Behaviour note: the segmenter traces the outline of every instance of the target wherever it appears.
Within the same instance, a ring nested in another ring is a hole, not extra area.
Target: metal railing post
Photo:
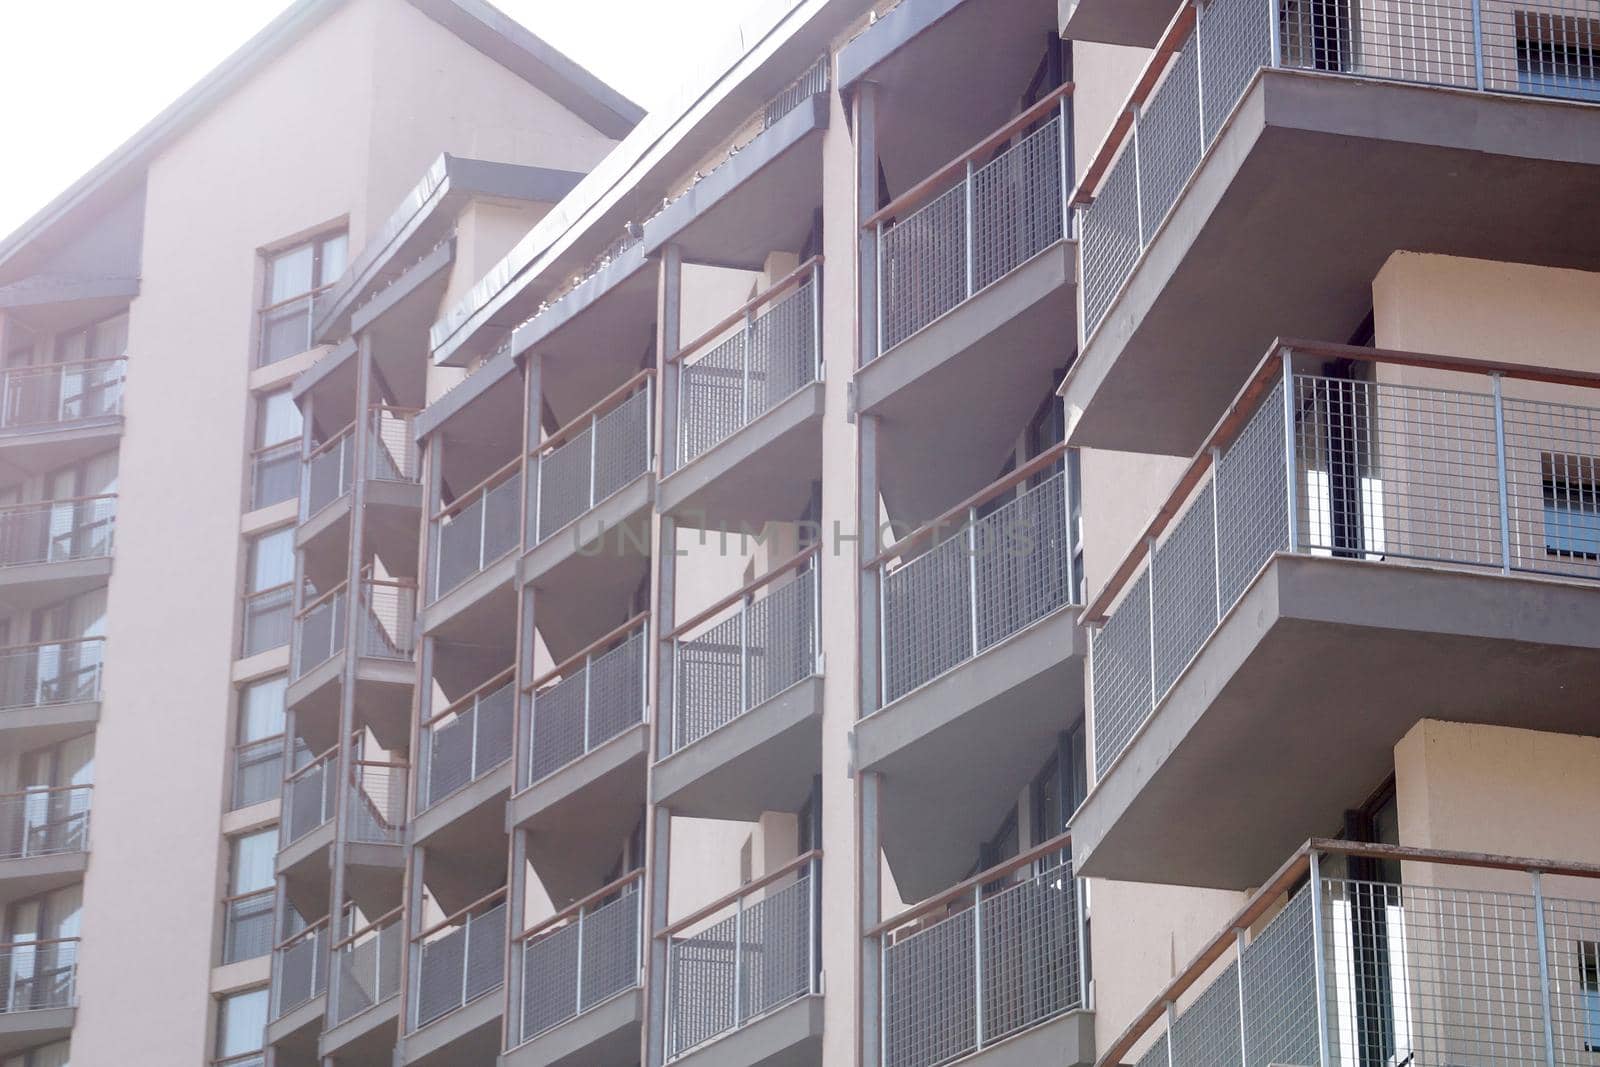
[[[1286,547],[1289,552],[1297,552],[1299,547],[1298,525],[1297,482],[1298,477],[1295,432],[1295,387],[1291,349],[1285,348],[1281,350],[1282,373],[1285,462],[1285,478],[1287,533]]]
[[[984,980],[982,903],[983,887],[981,883],[974,887],[974,904],[973,917],[974,939],[974,960],[975,1022],[976,1048],[981,1051],[985,1046]]]
[[[970,632],[971,640],[970,644],[972,657],[976,657],[979,652],[979,623],[977,569],[977,512],[975,507],[968,510],[967,534]]]
[[[475,781],[477,777],[478,743],[479,722],[481,705],[478,697],[474,697],[473,706],[471,710],[472,724],[470,733],[471,749],[469,757],[469,781]]]
[[[644,390],[644,419],[646,471],[653,471],[656,466],[654,391],[655,378],[646,378]]]
[[[463,942],[461,986],[461,994],[458,1006],[464,1005],[467,1001],[468,978],[471,964],[471,948],[472,944],[470,934],[473,917],[469,914],[465,917],[461,931]]]
[[[593,508],[595,501],[597,478],[597,466],[598,415],[591,415],[589,428],[590,440],[589,454],[588,507]]]
[[[676,396],[675,415],[676,421],[672,429],[674,441],[675,466],[682,466],[684,462],[684,427],[686,416],[683,400],[685,375],[689,372],[689,367],[680,361],[674,376]]]
[[[649,698],[649,651],[651,647],[651,620],[647,617],[642,623],[640,632],[641,644],[640,694],[641,721],[648,721],[650,705]]]
[[[968,299],[973,295],[975,274],[975,222],[974,218],[975,210],[974,166],[970,159],[966,162],[964,193],[964,247],[965,295]]]
[[[819,862],[814,857],[808,865],[807,912],[808,917],[807,936],[808,992],[814,995],[820,992],[818,980],[819,974],[817,949],[820,894]]]
[[[752,595],[747,595],[741,603],[739,609],[740,627],[740,714],[750,709],[750,703],[749,618],[749,611],[752,601]]]
[[[671,711],[670,731],[671,751],[676,753],[680,746],[680,733],[679,726],[682,716],[680,693],[681,689],[681,657],[680,652],[681,644],[678,639],[673,639],[671,647],[672,665],[672,691],[669,695]]]
[[[584,672],[583,740],[583,752],[587,754],[590,750],[592,733],[592,670],[593,656],[585,657]]]
[[[741,338],[741,426],[747,425],[750,418],[751,349],[752,347],[754,310],[746,312]]]
[[[1243,971],[1244,967],[1244,955],[1247,944],[1247,931],[1244,927],[1235,928],[1236,978],[1238,990],[1238,1006],[1240,1057],[1242,1063],[1249,1063],[1247,1042],[1248,1032],[1245,1021],[1246,1017]]]
[[[1157,688],[1155,619],[1157,610],[1155,565],[1157,552],[1157,544],[1154,536],[1146,539],[1147,551],[1147,563],[1146,570],[1148,583],[1146,612],[1147,618],[1148,656],[1147,660],[1150,685],[1150,706],[1145,712],[1152,711],[1163,695]]]
[[[542,539],[542,491],[544,481],[542,467],[545,453],[541,452],[535,456],[533,467],[534,471],[535,485],[533,517],[534,535],[533,544],[538,545]]]
[[[1136,104],[1130,106],[1132,122],[1129,134],[1133,156],[1136,221],[1136,233],[1138,249],[1142,253],[1145,247],[1141,149],[1140,144],[1140,106]]]
[[[1540,1004],[1542,1020],[1545,1060],[1547,1067],[1555,1067],[1556,1057],[1551,999],[1551,988],[1544,895],[1542,889],[1542,875],[1540,871],[1530,871],[1534,904],[1534,919],[1536,926],[1536,946],[1539,957]]]
[[[877,568],[877,581],[878,607],[877,619],[878,629],[880,708],[889,702],[889,664],[887,654],[887,637],[888,621],[886,615],[886,590],[887,578],[886,567],[880,563]]]
[[[1507,477],[1507,455],[1501,373],[1490,374],[1493,392],[1496,473],[1498,498],[1501,571],[1505,575],[1511,572],[1511,547],[1509,513],[1509,499]]]
[[[874,358],[881,356],[885,348],[884,337],[884,307],[885,301],[883,285],[884,233],[883,221],[876,223],[876,235],[874,244],[875,264],[875,288],[876,310],[875,351]]]
[[[583,1000],[583,963],[584,957],[585,909],[580,908],[577,918],[576,987],[575,998],[577,1013],[582,1013],[584,1009]]]
[[[1212,513],[1211,517],[1213,540],[1213,589],[1215,596],[1215,610],[1216,620],[1220,623],[1222,616],[1220,523],[1219,504],[1221,449],[1214,446],[1210,449],[1212,469]]]
[[[1075,934],[1078,946],[1077,962],[1078,998],[1078,1008],[1093,1010],[1089,990],[1089,958],[1090,948],[1086,921],[1087,905],[1087,885],[1084,879],[1074,877],[1075,920],[1076,924]]]
[[[1323,889],[1319,853],[1313,850],[1309,857],[1309,884],[1313,946],[1314,983],[1316,999],[1319,1060],[1320,1067],[1332,1067],[1328,1018],[1325,928],[1325,919],[1322,898]]]
[[[1475,78],[1476,89],[1481,91],[1486,88],[1481,0],[1471,0],[1471,8]]]
[[[1164,1013],[1166,1028],[1166,1058],[1168,1067],[1176,1067],[1174,1060],[1173,1039],[1175,1026],[1178,1016],[1175,1003],[1171,1000],[1166,1000],[1164,1006]]]
[[[734,953],[733,1026],[737,1027],[742,1024],[743,1008],[743,917],[744,901],[742,897],[735,900]]]
[[[1062,455],[1062,468],[1061,475],[1063,530],[1062,547],[1066,562],[1067,602],[1072,603],[1078,588],[1078,579],[1074,554],[1074,534],[1072,518],[1072,506],[1071,451]]]
[[[1195,56],[1196,92],[1196,115],[1200,123],[1202,151],[1205,145],[1205,97],[1204,58],[1201,44],[1202,40],[1200,29],[1205,14],[1206,6],[1204,0],[1191,0],[1195,11],[1195,25],[1191,32],[1190,43]]]
[[[820,381],[822,377],[821,300],[821,289],[820,266],[813,266],[810,279],[811,291],[813,381]]]
[[[1268,22],[1269,36],[1269,65],[1274,68],[1281,66],[1281,31],[1279,17],[1279,8],[1280,0],[1264,0],[1263,4]]]
[[[1063,93],[1058,100],[1058,136],[1060,179],[1060,200],[1062,239],[1070,238],[1072,231],[1072,210],[1070,204],[1073,185],[1073,162],[1074,148],[1071,143],[1072,134],[1069,103],[1071,93]]]
[[[888,1061],[887,1049],[888,1039],[887,986],[886,945],[884,936],[881,932],[878,936],[879,956],[879,991],[880,1016],[879,1035],[879,1060],[878,1067],[887,1067]]]

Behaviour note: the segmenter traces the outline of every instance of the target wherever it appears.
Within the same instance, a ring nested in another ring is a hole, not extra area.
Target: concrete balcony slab
[[[94,727],[100,717],[100,701],[83,701],[79,702],[0,709],[0,737],[11,751],[28,751],[86,732]]]
[[[601,1004],[533,1037],[500,1057],[497,1067],[632,1067],[639,1061],[640,1031],[643,1021],[643,994],[636,989],[611,998]]]
[[[10,610],[22,611],[65,600],[75,595],[106,585],[112,573],[113,561],[109,555],[96,558],[0,567],[0,598]]]
[[[406,1035],[401,1042],[398,1061],[412,1067],[460,1067],[467,1064],[490,1064],[496,1061],[501,1046],[501,1020],[504,998],[503,988],[498,986],[468,1003]]]
[[[668,1061],[683,1067],[822,1067],[823,997],[808,995],[753,1020],[742,1026]]]
[[[354,1067],[390,1067],[395,1046],[398,1041],[398,1029],[402,997],[395,995],[323,1031],[318,1040],[318,1055],[325,1058],[334,1057],[339,1064]]]
[[[1061,36],[1071,40],[1147,48],[1153,48],[1177,11],[1177,6],[1169,0],[1059,0]]]
[[[67,1039],[75,1023],[76,1007],[65,1007],[0,1013],[0,1055],[8,1055],[36,1046]]]
[[[82,880],[88,864],[88,852],[79,851],[24,857],[0,859],[0,890],[8,899],[17,899],[41,894]]]

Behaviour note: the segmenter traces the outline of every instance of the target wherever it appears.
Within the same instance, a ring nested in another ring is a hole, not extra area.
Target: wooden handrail
[[[821,860],[823,853],[821,849],[813,849],[793,859],[772,871],[715,900],[685,917],[671,924],[654,935],[658,938],[668,938],[735,903],[741,898],[749,895],[808,865],[814,860]]]
[[[421,723],[421,726],[425,728],[455,712],[471,702],[487,691],[499,688],[506,683],[514,680],[515,666],[504,669],[455,700],[440,711]]]
[[[958,900],[969,897],[979,887],[993,882],[1053,853],[1069,847],[1072,833],[1068,830],[1014,857],[970,877],[942,892],[919,903],[891,918],[883,921],[865,932],[864,936],[870,938],[878,937],[937,911]]]
[[[0,943],[0,951],[11,950],[18,948],[24,948],[47,945],[77,943],[81,942],[82,937],[66,937],[64,938],[48,938],[22,942],[16,942]]]
[[[357,426],[357,420],[352,420],[336,431],[320,444],[305,453],[304,460],[308,462],[324,452],[330,450],[347,436],[352,435]]]
[[[322,594],[308,604],[304,605],[300,611],[295,614],[295,620],[298,621],[306,617],[319,608],[326,602],[345,592],[348,585],[348,578],[338,584]]]
[[[686,632],[695,628],[737,603],[755,591],[774,582],[789,572],[799,568],[819,553],[822,546],[820,541],[722,598],[664,635],[663,640],[674,640]]]
[[[254,447],[250,453],[251,457],[256,459],[271,452],[278,450],[291,451],[303,461],[304,457],[302,453],[303,443],[298,435],[285,440],[270,444]]]
[[[529,452],[529,456],[540,456],[563,443],[590,420],[591,416],[596,416],[614,402],[631,395],[640,382],[655,378],[655,368],[648,368],[639,372],[553,432]]]
[[[16,645],[0,646],[0,655],[31,649],[72,644],[85,644],[91,642],[103,642],[107,639],[103,636],[87,636],[89,637],[68,638],[40,641]]]
[[[1130,91],[1127,102],[1118,114],[1091,160],[1069,202],[1069,207],[1092,202],[1098,184],[1110,166],[1133,123],[1134,112],[1148,100],[1157,86],[1171,59],[1181,50],[1179,46],[1187,40],[1197,21],[1196,5],[1181,3],[1150,55]]]
[[[69,504],[84,503],[101,500],[115,500],[119,498],[117,493],[70,497],[3,505],[0,505],[0,512],[5,512],[29,509],[37,509]]]
[[[124,353],[123,355],[71,361],[35,363],[4,367],[2,373],[7,374],[30,372],[57,371],[64,369],[126,362],[129,357]]]
[[[271,593],[279,592],[283,590],[292,590],[293,586],[292,580],[258,590],[248,591],[244,592],[244,597],[247,601],[256,599]]]
[[[270,886],[263,889],[242,893],[235,894],[222,898],[222,904],[227,905],[232,904],[243,900],[265,896],[272,896],[275,892],[275,887]]]
[[[1166,1015],[1168,1003],[1176,1003],[1236,942],[1235,931],[1247,929],[1264,916],[1308,872],[1312,853],[1333,853],[1365,858],[1547,874],[1600,879],[1600,865],[1498,855],[1312,838],[1298,848],[1210,941],[1096,1060],[1097,1067],[1108,1067],[1122,1063],[1146,1032]],[[1311,891],[1320,893],[1320,887],[1311,887]]]
[[[42,794],[65,792],[80,790],[93,790],[93,783],[88,784],[38,787],[10,792],[0,793],[0,799],[29,796],[36,796]]]
[[[1355,346],[1291,338],[1275,339],[1148,523],[1080,618],[1085,623],[1105,622],[1112,605],[1148,555],[1151,543],[1177,518],[1211,466],[1213,450],[1223,451],[1234,441],[1256,411],[1260,400],[1282,378],[1281,353],[1402,366],[1479,375],[1499,375],[1506,378],[1579,388],[1600,389],[1600,372],[1552,369],[1505,362]]]
[[[1060,98],[1073,92],[1075,87],[1074,82],[1065,82],[975,144],[949,161],[861,222],[861,229],[868,229],[919,206],[933,195],[935,189],[945,184],[952,175],[958,172],[964,174],[965,163],[991,151],[1008,140],[1023,128],[1038,120],[1054,108]]]
[[[481,908],[488,903],[497,899],[505,897],[508,889],[503,886],[458,910],[439,922],[414,936],[412,941],[419,941],[431,935],[456,924],[458,920]]]
[[[876,568],[893,559],[903,556],[909,548],[942,529],[949,529],[956,525],[965,525],[967,513],[1050,467],[1070,450],[1065,443],[1058,443],[1043,451],[1019,467],[979,490],[932,521],[928,522],[863,564],[863,569]]]
[[[551,681],[565,676],[568,670],[605,645],[632,630],[648,617],[648,612],[639,612],[620,625],[589,644],[526,685],[523,691],[534,691]]]
[[[290,772],[284,779],[285,783],[293,781],[306,774],[315,768],[325,765],[329,759],[337,754],[339,747],[337,743],[321,753],[316,755],[303,766]]]
[[[525,941],[533,939],[572,918],[598,901],[619,891],[630,883],[640,880],[645,872],[640,868],[626,874],[569,905],[554,915],[528,928],[514,937],[512,941]]]
[[[331,949],[335,951],[380,928],[386,923],[399,918],[402,914],[404,909],[402,904],[371,921],[364,927],[353,932],[332,945]]]
[[[410,763],[404,760],[372,760],[356,758],[350,761],[353,767],[371,767],[395,769],[409,769]]]
[[[520,468],[524,457],[517,456],[463,493],[456,496],[450,504],[444,506],[432,516],[433,521],[439,521],[462,509],[480,497],[486,488],[512,471]]]
[[[258,314],[268,313],[288,306],[297,302],[309,299],[327,292],[334,288],[337,283],[335,282],[317,288],[311,289],[268,305],[259,306],[257,310]]]
[[[275,743],[281,747],[284,739],[284,733],[280,733],[260,738],[250,741],[235,741],[233,748],[242,749],[266,745],[270,743]]]
[[[291,945],[308,938],[321,928],[329,926],[329,916],[324,916],[309,924],[302,930],[280,941],[273,946],[273,951],[277,952]]]
[[[752,311],[802,284],[802,279],[822,265],[824,258],[820,253],[807,260],[744,303],[690,343],[682,346],[666,360],[670,363],[679,362],[728,329],[740,322]]]

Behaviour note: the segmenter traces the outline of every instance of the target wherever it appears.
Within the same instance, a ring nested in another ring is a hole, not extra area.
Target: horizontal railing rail
[[[1071,215],[1066,204],[1074,173],[1071,83],[1065,83],[862,221],[863,228],[875,230],[876,349],[862,354],[866,363],[913,335],[1055,243],[1070,236]]]
[[[672,924],[656,935],[666,942],[667,1059],[671,1060],[798,998],[820,991],[819,957],[821,850],[804,854]]]
[[[332,948],[333,958],[330,1015],[332,1024],[341,1024],[398,995],[400,986],[403,908],[397,907],[334,944]]]
[[[306,583],[305,594],[314,597],[294,616],[293,639],[293,674],[296,679],[345,650],[346,636],[346,613],[348,609],[347,580],[319,595]]]
[[[280,849],[289,845],[325,824],[333,815],[336,806],[338,745],[334,745],[301,768],[295,769],[284,780],[282,812],[283,831]]]
[[[1099,1056],[1098,1067],[1127,1063],[1289,1063],[1318,1065],[1389,1063],[1434,1067],[1455,1063],[1581,1063],[1591,1051],[1595,1022],[1593,974],[1600,965],[1600,866],[1539,859],[1313,839],[1296,851],[1233,918]],[[1546,894],[1543,878],[1579,879],[1581,900]],[[1367,868],[1399,870],[1397,875],[1351,878],[1352,859]]]
[[[820,543],[800,553],[676,627],[665,639],[671,642],[672,676],[670,751],[679,751],[820,670]]]
[[[100,700],[105,638],[92,637],[0,647],[0,711],[94,701]]]
[[[76,977],[80,940],[75,937],[0,943],[0,1009],[0,1015],[70,1007],[76,1005]]]
[[[514,668],[508,668],[483,683],[422,724],[418,808],[423,811],[508,761],[512,754],[512,737],[516,705]]]
[[[127,361],[126,356],[85,361],[37,364],[6,368],[0,372],[0,429],[47,429],[121,414]]]
[[[243,596],[243,622],[241,640],[242,655],[246,657],[291,644],[294,616],[294,587],[292,583],[283,584],[255,591],[247,591]]]
[[[506,889],[502,887],[414,936],[411,941],[411,1000],[409,1030],[416,1030],[503,986],[506,944]]]
[[[1269,351],[1136,544],[1083,614],[1097,628],[1091,643],[1096,776],[1102,778],[1220,623],[1276,553],[1298,553],[1369,562],[1400,561],[1562,578],[1600,579],[1600,513],[1594,492],[1600,473],[1600,374],[1298,341],[1278,341]],[[1313,362],[1344,362],[1364,369],[1339,378],[1302,369]],[[1573,389],[1589,406],[1549,400],[1549,385]],[[1400,370],[1435,372],[1421,385],[1395,380]],[[1519,395],[1506,395],[1505,383],[1517,383]]]
[[[325,916],[280,942],[273,948],[271,995],[271,1018],[277,1020],[324,993],[327,987],[329,956],[329,919]]]
[[[525,1042],[641,984],[643,962],[642,869],[619,878],[516,936],[522,971],[522,999],[512,1034],[517,1042]]]
[[[544,439],[529,455],[534,477],[533,544],[541,543],[653,468],[654,369],[642,371]]]
[[[523,456],[509,462],[437,512],[431,519],[436,531],[436,545],[433,572],[433,600],[439,598],[516,549],[520,538],[523,483]]]
[[[1083,1007],[1087,962],[1081,891],[1072,871],[1069,833],[1064,833],[1006,862],[993,867],[871,929],[867,936],[878,939],[880,955],[880,1056],[883,1067],[935,1067],[970,1054],[1065,1013]]]
[[[0,859],[16,859],[87,851],[93,790],[92,785],[71,785],[56,787],[37,787],[0,795]]]
[[[118,497],[115,493],[58,500],[36,502],[0,507],[0,567],[21,566],[100,558],[112,555]]]
[[[648,672],[649,626],[647,613],[639,613],[527,685],[528,782],[537,782],[648,718]]]
[[[681,468],[809,384],[822,380],[821,320],[821,255],[811,258],[739,308],[670,358],[678,364],[677,389],[676,464]]]
[[[274,905],[275,889],[269,888],[233,896],[224,900],[224,934],[221,963],[228,964],[267,955],[274,949]]]
[[[315,341],[313,326],[323,298],[334,289],[334,283],[264,306],[258,310],[260,325],[257,353],[257,366],[266,366],[311,349]]]

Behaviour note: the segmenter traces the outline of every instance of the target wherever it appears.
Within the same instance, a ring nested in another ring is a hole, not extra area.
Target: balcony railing
[[[1069,856],[1070,834],[1063,834],[1024,854],[981,873],[875,928],[868,935],[878,940],[881,954],[881,1062],[884,1067],[938,1067],[1085,1005],[1086,961],[1080,894]]]
[[[336,744],[284,780],[283,801],[283,832],[280,848],[293,843],[326,823],[333,815],[336,802],[338,749]]]
[[[267,366],[310,349],[314,343],[314,322],[323,297],[333,289],[333,284],[283,300],[260,310],[260,329],[257,358],[257,366]]]
[[[1070,234],[1064,220],[1071,222],[1066,206],[1073,168],[1071,82],[1058,88],[862,222],[876,233],[877,349],[863,353],[862,362],[870,362]]]
[[[407,802],[408,764],[396,761],[379,761],[357,758],[352,761],[351,785],[345,819],[347,836],[354,841],[382,844],[399,844],[403,842]]]
[[[42,364],[8,368],[0,376],[0,429],[19,430],[46,430],[120,414],[127,361],[125,357],[78,362]]]
[[[0,648],[0,711],[93,701],[100,699],[102,663],[104,656],[104,638],[92,637]]]
[[[354,482],[356,441],[354,432],[356,424],[352,421],[324,441],[314,446],[303,458],[301,517],[303,522],[349,492]]]
[[[415,582],[401,579],[376,579],[368,576],[362,583],[363,610],[360,655],[371,658],[401,660],[411,660],[415,650],[415,625],[417,610],[417,592]]]
[[[517,548],[521,534],[522,460],[515,459],[440,510],[432,519],[436,531],[437,543],[433,572],[433,599],[437,599]]]
[[[330,1022],[336,1026],[398,995],[400,986],[401,952],[403,947],[402,908],[396,908],[333,946],[332,993],[330,1000]]]
[[[866,565],[879,570],[881,699],[887,705],[1049,615],[1081,599],[1069,532],[1075,532],[1074,495],[1069,484],[1070,452],[1058,444],[983,490],[961,505],[902,539]]]
[[[423,724],[420,752],[419,810],[425,810],[510,760],[516,700],[514,670],[509,668],[461,698]]]
[[[668,927],[658,934],[667,944],[667,1059],[673,1059],[796,999],[819,991],[819,959],[821,852],[813,850]]]
[[[637,375],[544,440],[529,458],[536,471],[533,543],[543,542],[649,470],[653,464],[654,370],[647,370]]]
[[[411,942],[411,995],[410,1030],[416,1030],[503,986],[506,944],[506,890],[501,888],[417,935]]]
[[[228,898],[224,902],[224,937],[221,963],[229,964],[266,955],[273,950],[274,888],[267,889]]]
[[[820,628],[819,545],[806,550],[693,617],[665,636],[672,643],[673,681],[671,751],[676,752],[817,672]]]
[[[414,410],[375,404],[369,411],[366,472],[369,480],[414,483],[420,478],[418,451],[409,429],[416,414]],[[351,491],[355,479],[356,422],[352,421],[306,454],[302,462],[304,467],[301,512],[302,522]]]
[[[293,439],[255,449],[251,454],[252,472],[251,507],[257,509],[300,497],[302,492],[301,447],[300,440]]]
[[[367,467],[368,477],[374,480],[407,483],[414,483],[420,480],[420,461],[418,448],[412,433],[412,425],[418,411],[387,405],[375,405],[370,409],[368,421],[371,438]]]
[[[273,950],[271,996],[271,1018],[277,1020],[326,992],[328,976],[329,922],[325,916],[303,930],[280,942]]]
[[[348,609],[347,582],[342,582],[337,586],[315,597],[294,616],[293,655],[293,676],[297,679],[344,650],[347,630],[346,613]],[[312,593],[308,583],[307,593]]]
[[[1080,184],[1073,202],[1081,207],[1082,340],[1092,337],[1111,303],[1261,67],[1278,67],[1435,85],[1458,89],[1600,101],[1600,58],[1594,21],[1600,10],[1587,0],[1526,0],[1512,5],[1476,0],[1327,0],[1208,0],[1176,7],[1177,13]]]
[[[774,125],[795,108],[816,95],[825,93],[830,89],[831,55],[824,52],[802,76],[767,103],[762,113],[762,127],[764,131]]]
[[[1426,1067],[1466,1064],[1578,1064],[1590,1062],[1600,1037],[1600,906],[1594,900],[1600,866],[1313,839],[1300,849],[1138,1018],[1100,1055],[1099,1064],[1237,1063],[1262,1064],[1403,1064]],[[1396,868],[1396,881],[1349,878],[1353,860]],[[1546,894],[1543,876],[1567,876],[1575,896],[1576,900]]]
[[[71,1007],[76,1004],[76,967],[78,959],[79,938],[67,938],[0,944],[0,1014],[8,1014]]]
[[[527,730],[529,741],[529,783],[541,780],[646,719],[648,707],[646,662],[649,644],[647,615],[639,614],[528,685],[530,697]]]
[[[608,885],[521,934],[517,939],[522,978],[522,998],[512,1035],[517,1043],[525,1042],[623,993],[639,987],[643,966],[642,871],[636,871]]]
[[[1096,778],[1108,770],[1274,553],[1288,552],[1366,561],[1412,561],[1504,573],[1598,579],[1600,567],[1600,375],[1294,342],[1275,345],[1141,539],[1084,615],[1099,627],[1091,644]],[[1505,396],[1502,384],[1531,382],[1567,386],[1597,403],[1587,406]],[[1331,377],[1294,371],[1294,356],[1348,360],[1370,370],[1370,377]],[[1434,370],[1439,386],[1401,385],[1390,380],[1396,367]]]
[[[247,592],[244,596],[241,652],[246,657],[290,644],[294,621],[294,591],[291,582],[253,592]]]
[[[87,851],[93,786],[86,785],[57,787],[40,787],[0,795],[0,859],[18,859]]]
[[[671,357],[680,364],[677,389],[676,463],[681,467],[703,454],[804,387],[821,379],[820,312],[822,258],[808,260]]]
[[[0,507],[0,567],[22,566],[106,557],[112,554],[117,504],[117,495],[105,495]]]
[[[280,796],[283,779],[283,734],[234,746],[231,810],[265,802]]]
[[[266,1067],[265,1052],[257,1051],[210,1061],[211,1067]]]

